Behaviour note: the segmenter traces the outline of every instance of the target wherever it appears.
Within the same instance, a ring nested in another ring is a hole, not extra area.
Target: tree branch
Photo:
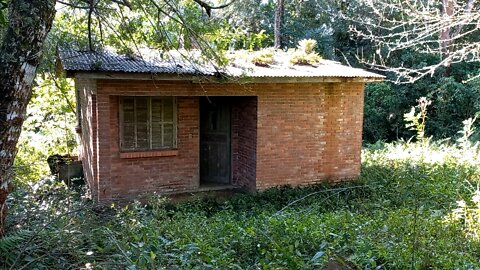
[[[110,0],[113,2],[119,4],[117,5],[122,5],[128,7],[131,11],[132,9],[131,3],[127,0]]]
[[[74,107],[72,103],[69,99],[66,93],[64,88],[60,85],[55,77],[56,76],[52,76],[52,79],[56,88],[59,90],[62,96],[66,102],[68,106],[72,113],[76,113],[75,107]]]
[[[95,6],[94,1],[95,0],[90,0],[89,4],[88,13],[87,24],[88,22],[87,28],[88,26],[88,38],[89,50],[92,51],[93,51],[92,34],[92,14],[94,11]]]
[[[73,8],[82,9],[89,9],[89,7],[87,6],[81,6],[72,4],[64,1],[58,0],[57,1],[57,3],[64,4],[62,5],[68,6]]]
[[[464,12],[467,18],[468,18],[471,13],[474,6],[474,2],[475,4],[476,0],[469,0],[465,7]],[[465,24],[466,23],[460,23],[456,28],[454,31],[453,35],[450,37],[454,38],[460,34]]]
[[[229,3],[218,6],[212,6],[209,4],[201,0],[192,0],[195,2],[203,8],[204,8],[208,16],[211,17],[211,10],[214,9],[220,9],[225,8],[229,6],[236,1],[234,0],[233,0],[230,2]]]

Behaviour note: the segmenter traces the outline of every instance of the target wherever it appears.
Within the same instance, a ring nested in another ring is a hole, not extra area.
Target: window
[[[120,97],[120,149],[125,151],[140,150],[171,149],[176,147],[176,105],[174,97]]]

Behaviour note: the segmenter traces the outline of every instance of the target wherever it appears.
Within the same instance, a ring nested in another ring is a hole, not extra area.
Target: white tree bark
[[[0,238],[4,233],[4,223],[7,210],[6,199],[8,195],[12,177],[12,167],[16,153],[16,147],[26,112],[26,108],[32,93],[32,85],[39,62],[44,41],[51,27],[55,13],[55,0],[12,0],[9,7],[9,13],[8,28],[0,45]]]

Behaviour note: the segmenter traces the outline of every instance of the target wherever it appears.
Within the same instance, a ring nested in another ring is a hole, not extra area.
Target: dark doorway
[[[231,105],[228,98],[224,97],[201,97],[200,100],[200,184],[223,184],[227,185],[231,183]]]

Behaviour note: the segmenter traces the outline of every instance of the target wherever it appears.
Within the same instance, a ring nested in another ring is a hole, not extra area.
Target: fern
[[[33,235],[32,231],[26,230],[19,230],[7,235],[0,239],[0,266],[4,265],[8,265],[12,264],[15,260],[19,251],[21,244],[28,240]]]

